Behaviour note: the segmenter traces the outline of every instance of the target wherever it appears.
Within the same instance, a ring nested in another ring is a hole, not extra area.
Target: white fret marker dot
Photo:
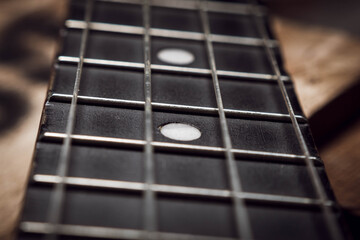
[[[164,49],[159,51],[157,55],[158,59],[166,63],[177,65],[186,65],[190,64],[195,61],[195,57],[191,52],[182,49],[168,48],[169,49]]]
[[[190,125],[182,123],[168,123],[168,124],[161,126],[160,129],[161,134],[166,137],[174,140],[183,141],[190,141],[195,140],[201,137],[201,133],[199,129]]]

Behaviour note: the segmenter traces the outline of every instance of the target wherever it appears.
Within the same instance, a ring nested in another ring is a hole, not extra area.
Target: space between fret
[[[316,199],[303,197],[299,197],[280,195],[260,193],[244,192],[232,192],[228,190],[215,189],[191,187],[159,184],[149,184],[150,190],[158,193],[176,195],[180,196],[184,195],[196,197],[215,198],[230,198],[232,194],[247,201],[277,204],[283,205],[312,206],[318,206],[322,203]],[[64,177],[64,178],[54,175],[35,174],[33,177],[33,181],[37,183],[42,183],[53,184],[63,182],[68,185],[89,188],[94,188],[114,190],[121,190],[140,191],[142,192],[146,190],[146,184],[141,182],[136,182],[90,178],[78,177]],[[332,207],[335,203],[329,200],[326,204]]]

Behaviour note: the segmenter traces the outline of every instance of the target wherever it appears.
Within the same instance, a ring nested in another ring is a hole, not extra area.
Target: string
[[[237,231],[239,238],[249,240],[253,239],[253,236],[251,228],[248,214],[244,200],[235,195],[242,192],[242,188],[240,178],[238,173],[236,164],[232,150],[232,145],[228,127],[225,114],[224,109],[219,82],[217,74],[215,59],[213,48],[210,36],[210,30],[208,18],[207,16],[206,1],[202,1],[204,2],[199,2],[199,9],[205,37],[205,40],[209,63],[211,70],[214,88],[217,104],[223,141],[225,149],[227,168],[228,173],[232,191],[231,193],[234,206]]]
[[[46,239],[51,240],[57,239],[58,226],[60,223],[62,216],[62,211],[64,203],[65,195],[65,188],[64,177],[67,175],[69,162],[70,158],[71,144],[72,141],[71,136],[73,132],[75,124],[76,114],[77,101],[83,67],[85,51],[86,51],[86,46],[89,33],[89,25],[91,18],[93,6],[93,0],[87,0],[85,12],[85,20],[86,26],[83,31],[80,44],[79,59],[73,91],[72,99],[69,111],[65,132],[66,136],[63,142],[60,154],[59,161],[57,168],[57,174],[58,180],[55,184],[54,189],[52,193],[49,207],[48,218],[51,228],[48,235],[47,234]]]
[[[150,232],[155,232],[157,229],[157,219],[156,214],[155,193],[151,190],[151,185],[155,183],[154,163],[153,154],[153,148],[152,141],[153,143],[152,118],[151,88],[151,68],[150,27],[150,8],[148,0],[143,0],[143,13],[144,35],[144,82],[145,104],[145,140],[146,142],[144,147],[145,155],[145,190],[144,223],[144,228],[147,232],[144,237],[145,239],[149,239],[151,235]]]

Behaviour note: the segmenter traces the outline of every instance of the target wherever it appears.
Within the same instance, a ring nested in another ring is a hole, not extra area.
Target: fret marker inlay
[[[169,123],[160,127],[160,130],[161,134],[168,138],[175,140],[182,141],[192,141],[200,138],[201,134],[200,130],[195,127],[188,124],[182,123]]]
[[[194,54],[186,50],[173,48],[166,48],[168,49],[163,49],[159,51],[157,55],[158,59],[166,63],[176,65],[188,65],[194,62],[195,58]]]

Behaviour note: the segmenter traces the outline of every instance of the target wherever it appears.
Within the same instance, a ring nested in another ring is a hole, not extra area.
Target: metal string
[[[225,153],[228,173],[232,191],[232,199],[234,206],[235,220],[237,229],[237,233],[240,239],[249,240],[253,239],[253,236],[251,228],[248,214],[244,200],[240,198],[236,197],[236,193],[242,192],[242,188],[240,178],[238,173],[236,164],[232,150],[232,145],[228,127],[224,110],[219,82],[217,74],[215,59],[212,43],[210,36],[210,30],[208,18],[207,16],[206,1],[200,1],[199,4],[199,10],[203,28],[205,36],[205,40],[209,63],[211,70],[214,88],[217,104],[223,141],[225,149]]]
[[[144,236],[144,238],[149,239],[151,235],[150,236],[150,232],[155,232],[157,229],[157,219],[156,215],[155,192],[151,189],[151,185],[155,183],[155,178],[153,152],[153,148],[152,141],[153,143],[152,118],[151,88],[151,51],[150,32],[150,8],[148,0],[143,0],[143,13],[144,35],[144,82],[145,104],[145,140],[146,142],[144,147],[145,155],[145,189],[144,222],[144,228],[147,232]]]
[[[76,111],[77,101],[83,67],[85,51],[86,51],[86,46],[89,33],[89,25],[91,18],[93,6],[93,0],[87,0],[85,12],[85,18],[86,28],[83,29],[80,45],[79,60],[77,68],[75,81],[73,91],[72,99],[69,111],[65,132],[66,136],[63,142],[60,154],[59,161],[57,168],[57,172],[58,180],[54,187],[51,197],[50,206],[49,204],[48,221],[52,227],[49,232],[50,232],[45,238],[49,240],[57,239],[58,224],[60,224],[62,216],[62,211],[64,203],[65,195],[65,189],[64,178],[67,174],[70,157],[71,143],[72,139],[71,136],[73,132],[75,124],[76,115]]]

